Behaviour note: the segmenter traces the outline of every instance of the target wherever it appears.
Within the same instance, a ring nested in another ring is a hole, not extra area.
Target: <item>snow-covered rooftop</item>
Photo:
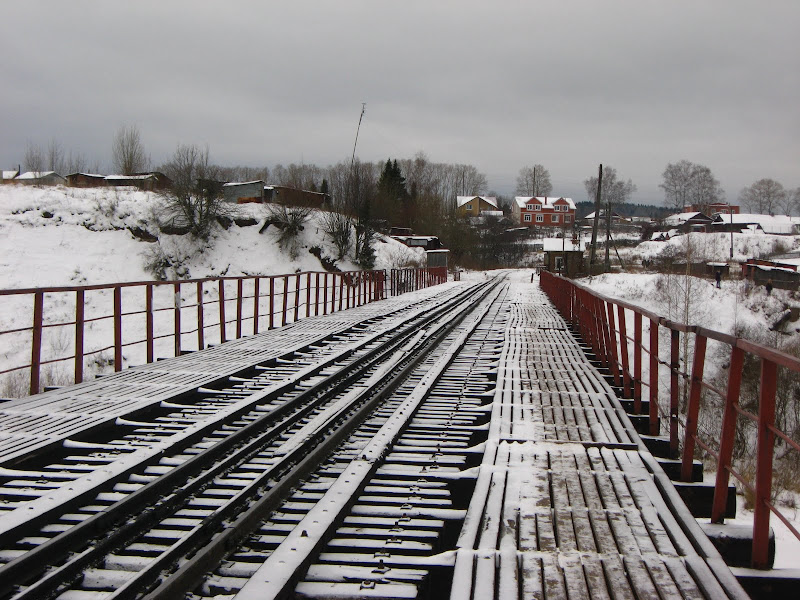
[[[263,184],[263,180],[253,180],[255,181],[241,182],[232,182],[223,184],[223,187],[231,187],[251,185],[258,184]]]
[[[570,251],[584,251],[586,244],[582,239],[575,242],[570,238],[544,238],[542,241],[544,251],[547,252]]]
[[[696,212],[687,212],[670,215],[663,220],[664,224],[672,226],[679,225],[683,224],[694,218],[700,217],[704,217],[708,218],[703,213],[694,211]]]
[[[498,207],[496,197],[484,196],[457,196],[457,206],[460,207],[468,203],[477,199],[481,199],[488,203],[496,208]]]
[[[527,197],[517,196],[514,201],[521,207],[526,206],[530,201],[536,199],[543,207],[552,208],[557,200],[562,200],[566,201],[571,209],[575,209],[576,208],[575,204],[571,198],[559,197]]]
[[[18,175],[17,179],[25,180],[32,179],[38,179],[52,175],[58,175],[53,171],[37,172],[33,171],[29,171]]]
[[[793,234],[795,223],[791,217],[783,215],[770,215],[745,213],[739,214],[720,214],[715,218],[715,222],[721,223],[748,224],[758,224],[766,233],[779,234]]]

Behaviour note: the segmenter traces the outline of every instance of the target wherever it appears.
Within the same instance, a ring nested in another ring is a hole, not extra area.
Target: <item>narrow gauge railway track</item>
[[[11,510],[0,516],[0,592],[6,597],[22,598],[73,597],[135,597],[159,579],[161,572],[205,545],[222,530],[231,532],[230,522],[247,521],[277,502],[302,476],[308,474],[348,429],[341,425],[357,413],[361,422],[369,409],[391,391],[399,377],[421,359],[412,348],[430,348],[462,319],[466,308],[489,292],[495,282],[465,291],[435,310],[415,315],[389,335],[371,335],[325,361],[308,356],[303,369],[283,369],[281,360],[252,377],[236,377],[227,388],[200,391],[209,395],[206,401],[194,404],[166,403],[159,414],[141,420],[123,419],[117,425],[128,430],[126,436],[100,441],[69,441],[58,463],[39,464],[39,470],[31,470],[23,463],[0,474],[7,481],[16,476],[22,483],[17,501],[28,510]],[[37,486],[49,491],[30,501],[23,492],[36,494]],[[256,503],[258,495],[269,498]],[[242,404],[243,396],[254,401]]]

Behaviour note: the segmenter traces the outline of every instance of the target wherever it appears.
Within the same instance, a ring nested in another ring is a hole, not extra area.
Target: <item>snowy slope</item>
[[[133,190],[46,188],[0,185],[0,290],[152,281],[158,271],[150,266],[159,261],[162,265],[160,273],[170,280],[222,276],[291,274],[300,271],[324,271],[319,258],[308,251],[319,246],[324,257],[335,258],[335,249],[319,227],[320,213],[314,213],[301,232],[297,256],[293,260],[278,247],[276,226],[258,233],[268,214],[267,206],[251,204],[231,207],[232,217],[257,223],[249,226],[215,227],[208,241],[197,241],[188,236],[161,234],[155,216],[164,201],[156,194]],[[25,330],[0,336],[0,372],[31,363],[32,294],[0,297],[0,331]],[[409,248],[389,238],[378,236],[375,244],[377,269],[424,264],[424,250]],[[42,360],[74,356],[74,328],[63,326],[43,330]],[[74,294],[45,295],[46,322],[68,323],[75,320]],[[85,351],[109,347],[113,340],[110,320],[87,322]],[[0,397],[23,396],[28,388],[25,370],[0,376]],[[111,315],[111,293],[105,291],[86,294],[86,315]],[[71,383],[70,361],[45,366],[42,373],[44,385]],[[84,370],[87,378],[112,368],[108,351],[88,356]],[[123,311],[142,311],[144,298],[141,288],[123,294]],[[146,362],[144,344],[127,347],[123,359],[125,367]],[[156,314],[156,336],[172,334],[173,326],[167,313]],[[127,317],[123,329],[145,330],[141,316]],[[157,339],[157,356],[170,356],[170,338]],[[358,270],[349,259],[336,263],[341,270]],[[170,289],[161,287],[162,304],[171,302]],[[165,256],[169,266],[163,268]]]
[[[258,230],[268,215],[266,206],[253,204],[234,206],[235,216],[256,219],[259,225],[243,227],[233,225],[227,230],[217,226],[208,243],[195,243],[190,237],[159,234],[154,217],[163,201],[154,193],[129,190],[83,189],[61,187],[43,188],[6,185],[0,187],[0,289],[153,280],[146,264],[158,251],[180,261],[182,278],[292,273],[298,270],[323,271],[319,260],[307,251],[311,246],[320,246],[326,256],[335,256],[335,250],[318,225],[318,214],[314,215],[301,234],[301,249],[296,260],[292,260],[276,245],[276,228],[270,227],[261,235]],[[380,236],[376,245],[377,269],[388,268],[424,261],[424,251],[409,248],[391,239]],[[160,237],[157,242],[140,241],[129,230],[145,230]],[[357,270],[352,262],[346,259],[336,264],[342,270]]]

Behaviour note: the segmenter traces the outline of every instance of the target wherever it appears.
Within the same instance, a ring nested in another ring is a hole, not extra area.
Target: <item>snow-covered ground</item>
[[[230,205],[231,217],[254,220],[255,225],[216,227],[207,242],[194,240],[188,235],[166,235],[159,231],[156,217],[164,203],[157,194],[129,189],[88,189],[2,185],[0,189],[0,289],[110,284],[155,280],[157,272],[153,265],[161,265],[161,274],[168,279],[250,275],[276,275],[306,271],[324,271],[320,259],[308,250],[317,246],[324,257],[335,258],[337,251],[320,226],[321,213],[313,213],[298,238],[296,257],[292,258],[277,243],[278,230],[274,225],[258,233],[269,214],[267,205]],[[410,248],[379,234],[375,243],[377,269],[425,264],[424,250]],[[32,320],[32,296],[0,296],[0,331],[30,327]],[[30,332],[0,335],[0,371],[30,363]],[[44,359],[74,355],[74,335],[69,327],[45,329],[42,352]],[[45,296],[46,312],[51,319],[65,323],[75,319],[74,295]],[[107,320],[87,324],[85,349],[109,347],[112,324]],[[0,397],[24,394],[26,373],[18,371],[0,378]],[[92,312],[110,315],[111,292],[87,293],[87,320]],[[44,383],[69,383],[72,364],[66,361],[45,367]],[[140,287],[123,292],[123,311],[139,311],[145,298]],[[112,368],[108,353],[89,359],[85,367],[87,377]],[[145,362],[143,343],[125,349],[125,366]],[[341,271],[358,270],[347,256],[335,264]],[[134,327],[143,330],[142,315],[124,318]],[[171,332],[170,316],[165,312],[156,315]],[[172,302],[168,287],[157,289],[167,303]],[[143,231],[157,237],[157,241],[141,241]],[[159,343],[169,346],[173,342],[165,337]],[[205,292],[215,296],[215,288]]]

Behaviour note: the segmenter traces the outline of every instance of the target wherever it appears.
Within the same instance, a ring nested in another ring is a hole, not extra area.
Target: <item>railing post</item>
[[[341,275],[339,279],[339,303],[338,310],[341,311],[342,309],[343,300],[344,292],[344,275]]]
[[[622,368],[623,398],[631,398],[633,394],[629,363],[627,327],[624,308],[619,304],[617,309],[619,325],[620,349]]]
[[[34,294],[33,324],[32,333],[31,362],[30,371],[30,394],[34,395],[39,393],[40,385],[40,372],[43,323],[43,292],[39,291]]]
[[[198,350],[203,350],[205,346],[204,339],[204,311],[203,288],[203,281],[198,281],[196,285],[197,309],[197,324],[198,346]]]
[[[269,328],[270,330],[274,328],[274,300],[275,292],[274,281],[274,277],[270,275],[269,280]]]
[[[75,330],[75,353],[74,376],[74,383],[81,383],[83,380],[83,365],[85,312],[85,292],[82,288],[76,291],[76,307]]]
[[[310,317],[311,313],[311,283],[312,273],[308,272],[306,275],[306,318]]]
[[[237,280],[237,292],[236,315],[236,339],[240,339],[242,336],[242,324],[243,302],[243,280],[240,276]]]
[[[670,387],[670,457],[674,458],[678,456],[679,448],[678,434],[679,418],[679,371],[680,367],[679,356],[679,332],[674,329],[670,329],[671,337],[671,350],[670,373],[671,386]]]
[[[687,409],[683,454],[681,470],[681,479],[686,482],[692,481],[693,458],[696,441],[702,386],[702,380],[707,342],[707,338],[696,332],[695,339],[695,345],[690,386],[689,403]]]
[[[146,360],[148,364],[154,362],[154,317],[153,294],[153,284],[148,283],[145,288],[146,312]]]
[[[180,283],[178,282],[173,283],[174,293],[174,356],[181,356],[182,351],[181,342],[181,300]]]
[[[254,279],[254,296],[253,319],[253,335],[257,334],[259,331],[259,314],[260,292],[260,277],[256,276]]]
[[[773,456],[775,436],[771,429],[774,425],[775,415],[775,400],[777,385],[777,364],[762,357],[761,370],[757,442],[757,455],[753,530],[752,567],[758,569],[769,569],[769,532],[771,492],[772,482]]]
[[[286,320],[288,301],[288,275],[284,275],[282,279],[283,284],[282,291],[283,292],[282,299],[282,307],[281,326],[286,326]]]
[[[301,284],[301,276],[299,273],[295,275],[295,288],[294,311],[294,319],[295,323],[299,317],[299,307]]]
[[[220,328],[220,343],[224,343],[227,341],[226,330],[226,322],[225,299],[225,292],[224,279],[219,279],[219,306]]]
[[[638,311],[634,313],[634,388],[633,392],[634,396],[634,410],[635,414],[641,414],[642,386],[642,355],[643,351],[642,334],[642,315]]]
[[[649,432],[651,436],[656,436],[660,433],[659,418],[659,340],[658,321],[654,319],[650,319],[649,328],[649,420],[650,429]]]
[[[328,274],[326,271],[323,276],[323,299],[322,303],[323,311],[323,315],[328,315]]]
[[[122,312],[121,287],[117,284],[113,289],[113,296],[114,312],[113,316],[114,330],[114,369],[116,372],[121,371],[122,367]]]
[[[318,271],[315,275],[315,304],[314,315],[317,316],[319,315],[320,295],[320,274]]]
[[[738,417],[736,407],[739,400],[744,359],[744,351],[733,345],[731,352],[726,400],[721,429],[719,455],[712,508],[711,523],[724,523],[728,494],[729,470],[731,466],[735,439],[736,426]]]

